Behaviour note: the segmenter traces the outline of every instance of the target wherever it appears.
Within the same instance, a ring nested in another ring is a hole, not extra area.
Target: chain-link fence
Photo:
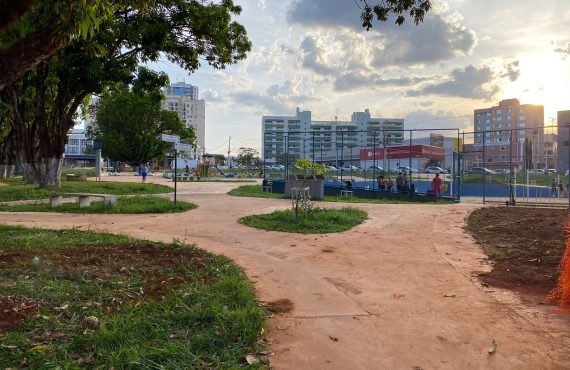
[[[495,203],[544,206],[565,206],[569,205],[568,194],[568,174],[560,168],[560,163],[568,163],[560,160],[557,149],[558,143],[557,131],[555,126],[540,126],[540,127],[495,130],[475,132],[462,132],[461,136],[466,144],[462,153],[463,160],[461,181],[464,200],[486,203]]]
[[[326,166],[324,175],[327,187],[344,184],[348,181],[352,188],[369,190],[372,197],[378,191],[403,191],[421,194],[429,193],[432,187],[433,179],[436,175],[442,179],[440,195],[458,200],[460,196],[461,153],[463,142],[458,129],[442,129],[411,130],[393,129],[357,130],[354,126],[338,127],[328,127],[323,125],[319,130],[288,132],[265,132],[263,146],[264,180],[278,180],[293,179],[303,174],[295,165],[295,161],[300,158],[306,158]],[[404,191],[400,184],[400,174],[405,177]]]
[[[349,182],[354,187],[373,191],[388,190],[381,185],[393,183],[392,191],[397,191],[396,181],[400,173],[405,173],[408,190],[421,194],[430,192],[436,173],[443,180],[441,195],[457,200],[481,203],[492,203],[546,206],[570,206],[568,197],[569,175],[559,171],[561,161],[557,153],[558,140],[556,126],[546,126],[473,132],[461,132],[457,129],[430,129],[414,130],[388,129],[358,130],[353,126],[323,126],[311,131],[265,132],[263,146],[264,180],[283,180],[302,175],[302,171],[295,166],[295,161],[300,158],[306,158],[325,165],[327,169],[324,174],[326,183],[332,186]]]

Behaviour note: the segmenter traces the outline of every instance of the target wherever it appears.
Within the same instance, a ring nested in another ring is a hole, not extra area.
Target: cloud
[[[237,91],[221,92],[210,89],[206,90],[202,95],[208,104],[220,107],[220,106],[236,108],[241,108],[246,107],[253,108],[262,114],[291,114],[295,107],[310,102],[317,102],[321,100],[307,82],[302,77],[294,77],[293,79],[287,80],[280,84],[274,84],[268,87],[265,93],[261,93],[250,89]]]
[[[432,101],[426,101],[417,103],[415,104],[423,107],[427,107],[431,106],[436,102]]]
[[[560,48],[556,48],[555,51],[556,52],[564,54],[570,55],[570,42],[567,42],[566,45]]]
[[[421,109],[419,110],[411,111],[404,116],[405,124],[406,128],[429,129],[453,129],[458,128],[463,130],[472,128],[472,122],[471,124],[472,115],[459,115],[452,112],[439,110],[425,110]],[[450,132],[444,135],[457,135]],[[430,134],[424,133],[424,134],[428,135]]]
[[[334,73],[334,69],[329,66],[322,47],[318,45],[317,40],[312,36],[306,36],[302,42],[300,48],[304,54],[302,63],[303,67],[325,76],[330,75]]]
[[[361,11],[356,2],[344,0],[301,0],[292,3],[287,14],[287,18],[290,23],[296,23],[311,27],[312,26],[317,26],[333,28],[340,26],[354,28],[360,27],[360,17]]]
[[[368,74],[357,72],[353,72],[349,73],[346,73],[336,78],[334,84],[334,90],[340,92],[351,92],[364,89],[376,88],[403,87],[413,86],[431,79],[431,77],[406,77],[402,76],[398,78],[390,78],[384,79],[379,73],[372,73]]]
[[[508,70],[500,77],[508,77],[510,81],[516,81],[520,76],[519,62],[518,60],[513,62],[506,65],[504,67]]]
[[[367,43],[366,53],[370,53],[372,57],[371,66],[375,68],[390,66],[422,65],[471,54],[478,43],[476,33],[462,24],[463,18],[457,12],[448,14],[448,7],[440,6],[429,12],[422,23],[418,27],[412,22],[407,22],[402,26],[396,26],[390,22],[378,23],[369,33],[360,28],[360,10],[354,2],[347,0],[312,0],[293,3],[288,13],[288,21],[316,30],[332,30],[337,33],[343,29],[354,35],[360,35],[366,39]],[[353,46],[350,39],[345,37],[346,33],[335,41],[344,40],[344,54],[354,55]]]
[[[471,99],[492,100],[495,95],[499,92],[499,87],[493,83],[496,76],[489,66],[477,66],[469,65],[462,69],[459,68],[452,71],[448,81],[428,85],[416,90],[410,90],[405,94],[412,97],[430,95],[436,95],[466,98]]]

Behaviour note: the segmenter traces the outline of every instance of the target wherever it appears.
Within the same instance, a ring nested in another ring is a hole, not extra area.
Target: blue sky
[[[172,82],[183,81],[199,86],[201,98],[206,99],[206,149],[211,152],[227,152],[228,137],[232,136],[232,146],[236,152],[239,146],[261,148],[261,118],[263,114],[292,115],[296,107],[312,111],[315,120],[349,120],[351,113],[369,108],[374,117],[405,118],[406,128],[457,127],[471,130],[473,109],[494,105],[501,99],[519,98],[522,103],[545,104],[546,124],[556,117],[556,110],[570,110],[570,36],[567,32],[570,15],[570,8],[564,0],[552,0],[541,2],[526,0],[461,0],[433,1],[434,8],[419,27],[408,21],[402,28],[391,23],[377,24],[368,32],[360,27],[360,11],[354,0],[235,0],[244,10],[236,19],[246,27],[253,46],[247,59],[224,70],[215,70],[206,65],[192,75],[166,60],[152,65],[154,69],[168,72]]]

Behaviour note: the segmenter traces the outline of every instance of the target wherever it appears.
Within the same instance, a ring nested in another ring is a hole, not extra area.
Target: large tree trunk
[[[62,158],[53,157],[51,158],[39,158],[33,163],[22,163],[23,174],[23,178],[27,183],[39,185],[42,188],[59,188],[61,185],[61,173],[63,161]]]
[[[36,169],[38,173],[39,181],[39,186],[42,188],[61,188],[61,174],[63,159],[61,158],[51,157],[53,158],[40,158],[36,164]]]
[[[14,177],[15,171],[16,166],[13,164],[7,164],[9,165],[5,165],[6,171],[6,179],[9,179]]]

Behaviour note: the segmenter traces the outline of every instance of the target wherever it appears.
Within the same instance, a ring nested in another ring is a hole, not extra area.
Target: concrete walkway
[[[136,237],[169,242],[175,238],[232,258],[245,269],[262,301],[287,299],[293,302],[293,311],[270,318],[267,334],[272,343],[271,365],[277,369],[484,369],[547,369],[570,368],[570,317],[553,314],[548,306],[525,307],[510,293],[482,287],[472,273],[489,269],[478,248],[462,230],[463,219],[476,205],[352,205],[367,210],[370,218],[363,224],[345,233],[320,235],[303,235],[257,230],[236,223],[239,217],[289,207],[287,200],[230,197],[224,194],[236,183],[180,183],[179,198],[197,203],[199,208],[182,214],[168,215],[86,215],[34,213],[0,213],[0,222],[52,228],[70,227],[127,234]],[[489,355],[488,350],[493,338],[498,344],[496,354]],[[339,207],[343,204],[322,203],[327,207]]]

